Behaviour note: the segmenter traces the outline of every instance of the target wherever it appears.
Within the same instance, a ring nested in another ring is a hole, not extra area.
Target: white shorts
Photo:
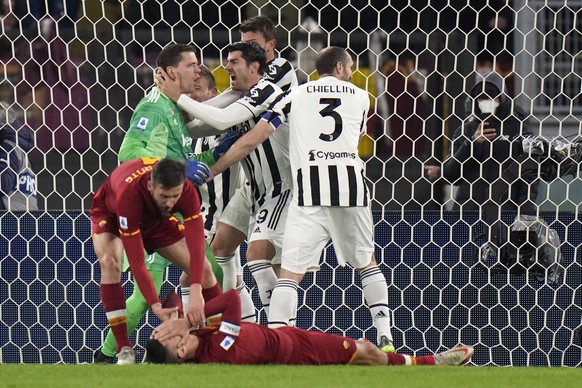
[[[293,200],[289,207],[282,252],[282,268],[300,274],[305,273],[314,266],[318,265],[322,251],[327,243],[331,238],[339,265],[344,266],[348,263],[356,269],[365,267],[370,263],[374,249],[373,234],[373,221],[370,207],[337,207],[317,206],[301,207]]]
[[[267,198],[254,215],[254,228],[249,239],[249,243],[259,240],[267,240],[271,242],[275,249],[275,255],[271,262],[273,264],[281,264],[281,252],[285,227],[289,205],[291,202],[292,190],[285,190],[279,195],[273,198]]]
[[[251,212],[252,204],[250,190],[250,186],[244,185],[237,189],[220,216],[219,221],[232,227],[240,231],[248,237],[251,229],[253,220]]]

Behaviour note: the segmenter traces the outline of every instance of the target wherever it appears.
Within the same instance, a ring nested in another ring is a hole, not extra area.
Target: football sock
[[[396,353],[385,353],[388,359],[388,365],[412,365],[410,366],[418,365],[435,365],[434,356],[431,355],[427,356],[419,356],[415,357],[415,356],[404,355]]]
[[[236,258],[235,254],[228,256],[215,256],[216,261],[222,270],[223,274],[223,279],[222,286],[224,291],[236,288],[237,268],[236,262],[237,258]]]
[[[139,288],[135,282],[134,285],[133,292],[126,302],[126,323],[128,335],[131,335],[144,315],[148,312],[149,307]],[[101,352],[106,355],[111,357],[115,356],[117,347],[115,337],[112,330],[109,330],[102,347]],[[159,292],[163,283],[163,279],[165,271],[159,271],[151,270],[149,272],[152,278],[156,291]]]
[[[241,320],[245,322],[252,322],[252,323],[256,322],[256,312],[254,304],[251,296],[244,282],[240,282],[242,283],[236,288],[240,296],[241,302]]]
[[[115,337],[117,346],[115,350],[119,351],[123,346],[133,347],[128,337],[126,319],[126,305],[124,292],[120,282],[114,284],[101,284],[100,289],[101,299],[103,307],[106,313],[110,329]]]
[[[204,299],[205,303],[212,299],[222,294],[222,291],[219,284],[217,282],[215,285],[209,288],[206,288],[202,290],[202,295]]]
[[[270,260],[263,259],[248,261],[248,266],[257,286],[262,304],[266,314],[268,317],[271,294],[274,287],[277,281],[277,278],[271,266]]]
[[[274,288],[271,300],[272,301],[268,316],[268,328],[276,328],[286,326],[294,326],[295,324],[294,319],[296,315],[298,296],[297,291],[298,283],[290,279],[278,279]]]
[[[181,298],[183,306],[184,315],[187,315],[190,297],[190,289],[189,287],[181,286],[180,290],[181,292]]]
[[[362,286],[365,299],[373,319],[373,323],[377,330],[378,339],[381,336],[386,336],[389,340],[393,341],[391,330],[391,323],[390,312],[388,306],[388,293],[386,280],[379,267],[375,266],[360,271]]]

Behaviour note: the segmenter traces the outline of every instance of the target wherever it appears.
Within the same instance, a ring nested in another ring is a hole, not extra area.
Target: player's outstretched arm
[[[273,127],[262,119],[255,127],[236,141],[224,155],[211,167],[210,171],[211,173],[209,179],[211,179],[248,155],[259,145],[265,141],[274,131]]]
[[[230,105],[225,108],[219,108],[196,101],[185,94],[179,94],[175,100],[180,108],[214,128],[218,130],[223,131],[235,125],[250,119],[253,117],[253,112],[242,105],[235,103]],[[175,85],[177,81],[179,86],[179,75],[176,74],[175,80],[171,80],[167,74],[163,69],[159,69],[156,73],[156,84],[166,95],[165,89],[170,93],[168,97],[174,100],[175,96]],[[163,85],[170,86],[172,88],[167,88]],[[192,129],[190,125],[188,129]]]

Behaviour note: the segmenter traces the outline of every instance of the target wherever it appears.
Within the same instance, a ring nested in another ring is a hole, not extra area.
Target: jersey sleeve
[[[268,122],[275,130],[279,128],[282,124],[286,124],[287,122],[291,106],[291,100],[289,94],[289,90],[276,98],[270,106],[268,111],[262,116],[262,120]]]
[[[128,130],[121,145],[118,158],[120,162],[123,162],[143,157],[154,157],[161,158],[166,157],[169,134],[169,130],[164,121],[164,115],[154,105],[146,107],[143,107],[135,111],[131,119]]]
[[[178,102],[180,108],[193,115],[199,120],[220,131],[223,131],[235,125],[252,118],[253,114],[249,110],[237,103],[232,104],[225,108],[219,108],[207,105],[194,100],[185,95],[181,95]],[[195,123],[188,123],[188,129],[193,132],[195,137],[200,137],[200,135],[196,135]],[[204,131],[204,136],[208,136],[208,131]]]
[[[240,296],[234,288],[228,291],[207,302],[205,306],[205,314],[207,317],[212,316],[217,314],[221,314],[221,322],[218,331],[224,334],[229,335],[238,336],[240,331],[241,317],[241,305]]]
[[[146,268],[144,252],[144,247],[140,228],[141,212],[140,210],[142,201],[138,197],[129,195],[125,191],[121,191],[117,197],[118,209],[124,209],[123,213],[119,212],[117,221],[120,235],[132,273],[145,299],[150,306],[159,302],[159,299],[152,280]]]

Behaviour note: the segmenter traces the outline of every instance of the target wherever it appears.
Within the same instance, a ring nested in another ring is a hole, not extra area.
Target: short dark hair
[[[335,46],[331,46],[321,50],[316,59],[315,65],[316,69],[319,74],[332,74],[334,70],[337,63],[340,62],[345,65],[348,61],[349,55],[345,49],[340,47]]]
[[[145,362],[148,363],[159,364],[176,363],[169,354],[166,348],[157,340],[153,339],[149,339],[146,344],[146,355]]]
[[[239,27],[239,31],[242,33],[251,32],[257,32],[262,34],[266,41],[272,40],[276,38],[276,27],[273,21],[268,17],[261,15],[249,18],[243,21]]]
[[[258,62],[260,67],[258,72],[263,73],[265,69],[267,61],[267,55],[264,49],[257,43],[253,41],[244,42],[240,41],[232,44],[228,46],[227,51],[230,53],[236,51],[241,51],[243,57],[247,63],[247,65],[254,62]]]
[[[186,176],[186,167],[183,162],[167,158],[163,158],[154,165],[151,175],[151,182],[155,185],[161,185],[162,188],[169,189],[176,187],[184,183]]]
[[[209,90],[210,89],[216,88],[216,81],[214,76],[210,69],[204,66],[200,66],[200,78],[202,78],[206,79],[208,86]]]
[[[196,49],[194,46],[186,44],[175,43],[167,46],[161,51],[157,58],[156,62],[156,66],[165,69],[169,66],[177,67],[182,58],[182,53],[189,52],[196,54]]]

